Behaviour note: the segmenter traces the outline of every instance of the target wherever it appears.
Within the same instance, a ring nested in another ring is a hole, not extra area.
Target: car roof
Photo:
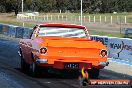
[[[65,24],[55,23],[52,23],[48,24],[38,24],[38,26],[43,27],[66,27],[75,28],[86,29],[86,27],[81,25],[71,24]]]

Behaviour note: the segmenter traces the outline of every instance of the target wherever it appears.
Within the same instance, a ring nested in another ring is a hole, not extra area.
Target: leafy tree
[[[55,12],[61,10],[63,12],[68,11],[66,10],[73,12],[80,12],[80,4],[81,0],[24,0],[24,11],[32,11],[49,12]],[[121,12],[132,11],[132,0],[82,0],[83,2],[83,12],[94,13],[108,13],[116,11],[117,12]],[[14,11],[16,15],[19,11],[21,11],[21,2],[22,4],[21,0],[0,0],[0,12],[10,12]]]
[[[132,11],[132,0],[128,0],[127,9],[127,11]]]
[[[3,0],[5,1],[1,0],[0,0],[1,4],[2,7],[5,8],[5,12],[10,12],[15,11],[15,15],[17,15],[20,7],[20,2],[21,4],[20,0]]]
[[[19,11],[21,4],[21,0],[10,0],[9,4],[10,3],[13,11],[14,10],[15,11],[15,15],[17,15]]]

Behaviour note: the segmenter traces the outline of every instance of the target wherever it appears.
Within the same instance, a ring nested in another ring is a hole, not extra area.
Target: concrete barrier
[[[4,25],[0,24],[0,33],[2,33],[3,26]]]
[[[4,24],[2,27],[2,33],[6,35],[8,35],[9,29],[9,25]]]
[[[18,38],[23,38],[24,28],[22,27],[16,27],[16,33],[15,37]]]
[[[9,32],[8,36],[13,37],[15,38],[16,36],[16,28],[19,26],[15,26],[11,25],[9,27]]]
[[[29,38],[31,34],[32,30],[32,28],[24,28],[23,37],[24,38]]]
[[[128,39],[122,38],[118,39],[120,38],[109,38],[108,48],[110,52],[109,56],[110,54],[110,57],[112,57],[125,60],[127,61],[131,61],[132,63],[132,39]]]
[[[132,39],[126,38],[118,38],[114,37],[100,36],[94,35],[96,36],[91,36],[92,41],[93,40],[100,41],[105,45],[106,45],[109,50],[109,57],[112,58],[119,59],[127,61],[132,62]]]
[[[90,36],[91,40],[94,40],[102,42],[102,45],[103,43],[106,47],[108,44],[108,40],[109,40],[107,36],[100,36],[96,35],[92,35]]]
[[[24,28],[19,26],[9,25],[4,24],[0,24],[0,33],[1,33],[8,36],[16,38],[29,38],[31,31],[32,33],[32,28]]]

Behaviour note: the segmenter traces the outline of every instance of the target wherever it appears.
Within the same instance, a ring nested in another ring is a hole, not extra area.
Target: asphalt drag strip
[[[18,42],[20,42],[15,40],[1,39],[0,37],[0,85],[1,83],[0,88],[79,88],[79,80],[76,78],[69,78],[65,77],[63,78],[59,76],[54,75],[50,75],[46,77],[47,76],[42,77],[44,76],[38,78],[34,78],[25,73],[22,72],[20,68],[20,58],[17,52],[19,48],[18,46]],[[132,76],[125,74],[115,72],[109,69],[103,69],[100,74],[99,79],[128,79],[132,81]],[[96,86],[91,86],[91,88],[102,88],[102,87]],[[111,87],[105,86],[103,88],[119,88],[117,87]],[[86,88],[90,88],[89,86],[86,86]],[[121,87],[124,88],[128,88],[126,87]]]

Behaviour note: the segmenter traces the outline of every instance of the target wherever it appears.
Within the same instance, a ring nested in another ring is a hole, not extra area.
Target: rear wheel
[[[100,70],[96,68],[92,68],[89,72],[89,77],[94,79],[98,78]]]
[[[40,73],[40,69],[34,61],[31,65],[30,63],[30,72],[31,76],[36,77],[38,77],[39,76],[41,72]]]
[[[32,64],[30,64],[30,75],[34,77],[38,77],[39,76],[41,72],[40,68],[37,64],[34,59],[34,56],[32,52],[31,54],[32,60]]]
[[[21,70],[24,71],[28,71],[29,69],[29,64],[26,63],[23,57],[21,49],[20,51],[21,63]]]

